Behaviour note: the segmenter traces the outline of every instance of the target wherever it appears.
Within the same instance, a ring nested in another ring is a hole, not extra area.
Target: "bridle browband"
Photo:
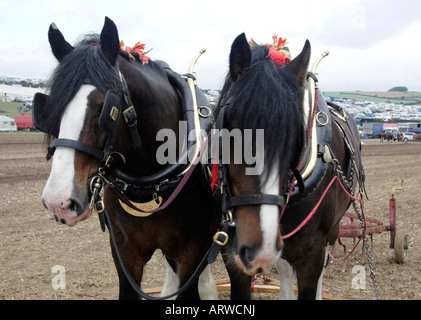
[[[48,149],[47,159],[51,159],[49,158],[54,155],[56,148],[56,147],[61,146],[71,148],[85,153],[99,160],[103,160],[105,155],[104,151],[102,151],[94,147],[88,145],[79,141],[70,139],[62,138],[57,138],[55,139],[54,139],[51,145]]]

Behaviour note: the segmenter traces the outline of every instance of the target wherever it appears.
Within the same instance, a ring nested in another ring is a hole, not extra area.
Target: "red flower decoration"
[[[272,38],[274,42],[273,41],[273,46],[276,47],[277,50],[281,50],[286,44],[286,39],[278,38],[278,35],[275,34]]]
[[[289,63],[291,60],[291,56],[288,48],[285,48],[287,43],[286,40],[281,37],[279,37],[275,34],[272,38],[274,43],[270,44],[266,44],[269,50],[269,53],[266,58],[270,58],[275,64],[281,67],[285,64]],[[250,47],[255,47],[259,45],[252,39],[252,38],[249,42]]]
[[[266,44],[269,49],[269,53],[267,57],[271,59],[276,65],[281,66],[290,62],[291,61],[290,57],[290,53],[288,49],[283,47],[285,47],[287,43],[285,38],[284,39],[275,34],[272,38],[273,39],[273,43],[272,45]]]
[[[131,61],[135,61],[135,57],[131,54],[136,54],[139,56],[139,60],[144,64],[148,62],[150,58],[145,55],[147,53],[151,51],[152,49],[149,50],[145,52],[144,50],[145,48],[145,44],[140,43],[142,42],[137,42],[134,47],[131,47],[125,46],[123,41],[121,41],[120,44],[120,50],[124,52],[128,53],[129,58]]]
[[[282,51],[277,51],[273,45],[266,45],[269,49],[269,53],[267,57],[265,58],[270,58],[274,63],[280,67],[282,67],[286,62],[286,58],[287,60],[285,53]]]

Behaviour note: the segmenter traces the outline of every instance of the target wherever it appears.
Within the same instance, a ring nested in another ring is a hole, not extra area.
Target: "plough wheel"
[[[395,261],[400,264],[406,262],[408,254],[408,238],[407,234],[402,232],[396,231],[394,242],[394,247]]]

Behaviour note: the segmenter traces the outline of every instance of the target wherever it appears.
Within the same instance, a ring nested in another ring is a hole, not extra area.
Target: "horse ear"
[[[57,60],[60,62],[63,58],[74,50],[73,46],[71,45],[67,42],[62,34],[57,27],[55,23],[51,23],[48,33],[48,37],[52,51]]]
[[[105,16],[105,20],[103,28],[101,32],[100,37],[101,48],[103,52],[111,64],[114,65],[116,61],[120,49],[120,45],[119,38],[117,28],[115,24],[112,20]]]
[[[230,74],[232,81],[236,81],[246,69],[250,66],[251,62],[251,51],[244,32],[235,39],[231,47],[230,58]]]
[[[306,40],[305,44],[301,53],[288,64],[287,67],[288,68],[297,76],[298,80],[301,85],[304,85],[307,77],[308,67],[310,59],[311,51],[310,41]]]

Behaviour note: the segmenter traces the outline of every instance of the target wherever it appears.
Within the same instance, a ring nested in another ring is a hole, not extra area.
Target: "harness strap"
[[[48,150],[48,155],[53,155],[57,146],[59,146],[71,148],[81,151],[91,156],[100,160],[103,160],[104,154],[102,151],[94,147],[88,145],[79,141],[68,139],[62,138],[58,138],[53,141],[51,146]]]
[[[265,204],[276,205],[281,207],[285,204],[285,200],[283,196],[272,194],[248,194],[250,195],[245,195],[233,196],[227,199],[227,208],[232,208],[237,206],[248,205],[256,205]]]
[[[123,111],[122,113],[127,127],[131,138],[132,144],[133,147],[138,150],[141,148],[141,141],[138,130],[137,125],[137,115],[133,106],[130,102],[129,99],[127,91],[126,90],[123,94]]]

